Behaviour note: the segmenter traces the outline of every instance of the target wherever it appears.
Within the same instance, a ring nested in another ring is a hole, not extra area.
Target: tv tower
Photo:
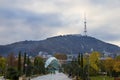
[[[84,35],[87,36],[87,29],[86,22],[87,24],[86,19],[86,15],[84,13]]]

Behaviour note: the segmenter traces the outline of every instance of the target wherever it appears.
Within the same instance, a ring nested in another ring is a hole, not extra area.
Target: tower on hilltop
[[[84,36],[87,36],[87,27],[86,22],[87,24],[86,19],[86,15],[84,15]]]

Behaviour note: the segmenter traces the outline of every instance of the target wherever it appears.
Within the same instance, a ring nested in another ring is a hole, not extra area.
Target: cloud
[[[4,19],[9,20],[9,22],[12,20],[21,20],[25,23],[23,24],[28,24],[32,25],[33,23],[34,26],[39,24],[45,26],[52,26],[50,27],[58,26],[62,26],[63,23],[61,18],[62,16],[63,15],[53,14],[55,13],[46,14],[48,13],[44,14],[36,14],[34,13],[21,10],[6,9],[0,9],[0,13],[1,11],[0,16],[3,20]],[[16,23],[14,22],[13,22],[14,24]]]
[[[1,44],[5,44],[18,41],[25,40],[25,39],[32,40],[44,39],[45,38],[50,36],[50,34],[52,35],[55,29],[55,28],[59,27],[63,27],[62,26],[64,23],[61,18],[63,16],[56,14],[53,13],[49,14],[42,14],[44,13],[39,14],[35,13],[22,10],[10,9],[4,9],[0,8],[0,33],[1,31],[0,37],[2,37],[1,41],[0,39]],[[49,33],[49,36],[48,35]]]
[[[119,20],[120,22],[120,9],[119,4],[120,6],[120,0],[114,0],[116,1],[110,0],[74,0],[76,1],[70,0],[1,0],[0,3],[0,37],[2,38],[0,41],[1,42],[0,44],[5,44],[22,40],[27,40],[25,39],[32,40],[38,40],[46,38],[50,36],[65,34],[79,34],[77,33],[83,34],[84,24],[84,13],[86,12],[87,19],[87,23],[88,35],[90,35],[105,41],[114,42],[112,43],[118,44],[119,40],[120,40],[119,36],[120,34],[119,29],[120,31],[119,24],[120,26]]]

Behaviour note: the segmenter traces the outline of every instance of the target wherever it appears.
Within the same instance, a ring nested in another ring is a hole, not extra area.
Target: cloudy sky
[[[44,39],[48,37],[60,35],[69,34],[82,34],[83,36],[84,26],[84,14],[86,14],[87,20],[87,27],[88,33],[86,33],[90,36],[92,36],[104,41],[112,43],[120,46],[120,0],[0,0],[0,44],[3,45],[19,41],[30,40],[40,40]]]

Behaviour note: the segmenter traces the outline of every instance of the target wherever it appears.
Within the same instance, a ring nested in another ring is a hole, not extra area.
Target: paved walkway
[[[9,79],[4,79],[2,75],[0,78],[0,80],[7,80]]]
[[[73,80],[67,77],[69,76],[67,76],[63,73],[57,73],[55,74],[50,74],[42,76],[37,77],[30,80]]]
[[[6,80],[2,77],[4,76],[0,76],[0,80]]]

